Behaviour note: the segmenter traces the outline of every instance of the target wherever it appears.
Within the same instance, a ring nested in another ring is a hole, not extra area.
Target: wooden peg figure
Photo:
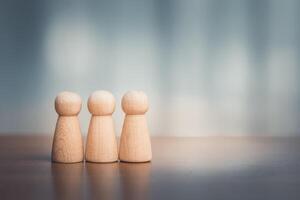
[[[88,100],[88,109],[92,115],[89,126],[86,147],[86,160],[92,162],[114,162],[118,160],[118,156],[117,143],[115,134],[113,121],[112,114],[115,109],[115,100],[113,96],[110,92],[106,91],[96,91],[92,93]]]
[[[125,113],[125,119],[123,125],[120,142],[119,159],[126,162],[149,162],[152,158],[151,143],[145,114],[148,109],[148,101],[147,97],[145,93],[141,91],[129,91],[123,96],[122,101],[122,108]]]
[[[78,115],[81,109],[82,101],[79,95],[75,93],[66,91],[58,94],[55,100],[55,107],[56,111],[59,115],[57,120],[56,127],[53,140],[52,151],[52,161],[54,162],[69,163],[82,162],[84,157],[83,144]]]

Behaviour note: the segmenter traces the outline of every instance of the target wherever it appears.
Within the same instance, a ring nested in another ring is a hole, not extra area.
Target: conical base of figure
[[[152,158],[151,143],[145,115],[126,115],[122,131],[120,144],[119,157],[120,160],[126,162],[146,162],[151,161]]]
[[[60,116],[57,121],[52,148],[52,162],[71,163],[82,162],[84,158],[83,145],[82,137],[80,129],[79,121],[77,117],[78,116]]]
[[[117,143],[115,135],[113,121],[112,116],[92,116],[89,128],[86,147],[86,161],[93,162],[115,162],[118,160],[118,156]]]

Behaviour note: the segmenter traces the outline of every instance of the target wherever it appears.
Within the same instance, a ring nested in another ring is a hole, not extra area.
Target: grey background
[[[122,125],[123,114],[120,108],[120,101],[124,92],[133,89],[145,90],[149,97],[151,106],[148,115],[149,124],[152,135],[196,136],[209,135],[300,135],[300,102],[299,77],[300,49],[300,1],[296,0],[138,0],[118,0],[102,1],[82,0],[68,1],[14,0],[6,1],[2,0],[0,8],[0,133],[7,134],[52,134],[55,125],[56,115],[53,104],[56,94],[63,90],[78,92],[83,98],[84,104],[80,117],[83,132],[87,131],[90,116],[86,107],[87,96],[95,90],[102,89],[111,91],[117,99],[117,109],[114,116],[118,136]]]

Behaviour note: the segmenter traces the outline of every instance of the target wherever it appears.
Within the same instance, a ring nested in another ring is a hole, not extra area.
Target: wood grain
[[[92,116],[91,119],[87,138],[86,149],[86,161],[95,162],[114,162],[118,160],[118,153],[117,142],[115,134],[113,120],[112,116],[108,115],[106,116]]]
[[[147,125],[147,121],[145,115],[126,115],[125,118],[122,130],[121,138],[120,143],[119,157],[121,161],[132,162],[146,162],[151,160],[152,158],[151,144]]]
[[[83,142],[81,133],[80,128],[79,121],[77,116],[60,116],[57,121],[55,132],[53,140],[52,155],[52,159],[54,162],[71,163],[78,162],[82,162],[84,153],[83,146]]]

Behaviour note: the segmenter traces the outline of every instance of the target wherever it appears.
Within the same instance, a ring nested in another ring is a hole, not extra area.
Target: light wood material
[[[121,135],[119,155],[119,160],[127,162],[146,162],[152,160],[152,154],[151,145],[147,123],[145,114],[148,109],[148,102],[147,97],[144,92],[138,91],[128,91],[124,96],[122,100],[122,107],[125,113],[126,113],[124,121]]]
[[[61,92],[57,97],[55,101],[55,107],[57,112],[59,116],[57,122],[53,140],[52,151],[52,161],[57,162],[68,163],[72,163],[79,162],[83,161],[84,155],[83,148],[83,144],[79,121],[77,116],[81,109],[81,100],[80,96],[74,93],[70,92]]]
[[[89,110],[92,115],[90,122],[87,139],[86,148],[86,161],[95,162],[114,162],[118,160],[118,154],[117,143],[114,129],[114,125],[112,115],[115,109],[115,100],[112,94],[106,91],[95,91],[89,98],[88,102],[88,106]]]

